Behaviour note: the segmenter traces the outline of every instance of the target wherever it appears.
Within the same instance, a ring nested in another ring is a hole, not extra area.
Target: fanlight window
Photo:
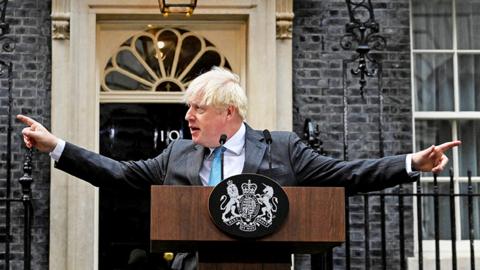
[[[227,60],[211,42],[196,33],[174,28],[157,28],[144,31],[128,39],[109,60],[105,68],[101,87],[101,91],[126,91],[177,92],[184,91],[192,79],[216,66],[231,68]]]

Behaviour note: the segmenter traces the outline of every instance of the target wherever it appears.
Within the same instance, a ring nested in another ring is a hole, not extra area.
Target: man
[[[349,194],[361,191],[377,190],[417,180],[420,171],[441,172],[448,161],[447,157],[443,154],[446,150],[459,145],[459,141],[448,142],[438,146],[433,146],[416,153],[376,159],[346,162],[325,157],[318,154],[301,142],[297,135],[291,132],[272,132],[272,169],[269,168],[266,146],[262,133],[249,127],[244,121],[246,116],[247,99],[240,85],[238,76],[224,69],[215,68],[191,81],[185,95],[185,100],[189,108],[185,117],[188,122],[193,140],[178,140],[172,143],[158,156],[150,160],[119,162],[89,151],[59,139],[34,120],[18,114],[17,118],[28,126],[22,131],[27,147],[34,147],[43,152],[49,152],[59,169],[85,180],[96,186],[114,188],[122,186],[145,189],[154,184],[179,185],[211,185],[216,180],[211,175],[212,162],[216,153],[215,149],[220,146],[219,139],[222,134],[226,134],[227,139],[224,145],[224,173],[226,177],[242,173],[256,173],[268,176],[285,186],[344,186]],[[195,265],[194,255],[180,254],[174,262],[173,267],[180,269],[193,269]]]

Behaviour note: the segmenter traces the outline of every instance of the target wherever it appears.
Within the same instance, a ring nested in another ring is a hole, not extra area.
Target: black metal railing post
[[[433,197],[434,201],[434,222],[435,244],[435,268],[436,270],[440,270],[440,239],[439,218],[439,194],[438,185],[437,174],[434,174],[434,187],[433,189],[434,193]]]
[[[452,169],[449,170],[450,182],[450,190],[449,188],[450,194],[450,219],[451,237],[452,259],[452,269],[455,270],[457,269],[457,264],[456,243],[456,223],[455,212],[456,214],[455,207],[455,201],[454,182],[454,178]]]
[[[380,211],[381,217],[380,215],[381,221],[381,225],[380,223],[381,229],[381,251],[382,269],[385,270],[387,269],[386,250],[386,226],[385,199],[385,195],[383,191],[381,191],[380,198]]]
[[[422,194],[421,179],[419,179],[416,184],[417,186],[416,190],[417,192],[416,196],[417,200],[417,221],[418,241],[418,268],[419,270],[423,270],[423,232],[422,205]]]
[[[19,179],[22,189],[22,201],[24,208],[24,270],[31,270],[31,238],[32,212],[32,207],[31,196],[32,194],[31,185],[33,181],[31,174],[32,174],[32,157],[33,151],[30,147],[27,151],[25,155],[25,160],[23,168],[25,174]]]
[[[399,245],[400,253],[399,252],[400,259],[400,267],[402,270],[406,269],[405,258],[405,229],[404,222],[405,214],[404,216],[405,211],[404,202],[403,186],[401,183],[398,187],[398,191],[399,211],[399,229],[400,247]]]
[[[370,240],[369,225],[370,221],[369,216],[369,198],[368,194],[363,195],[364,203],[364,237],[365,235],[364,247],[365,269],[370,269],[370,246],[369,244]]]
[[[350,212],[349,201],[349,197],[346,193],[345,196],[345,231],[346,229],[345,238],[345,268],[346,270],[350,270],[351,268],[351,264],[350,257],[351,259],[350,244]]]
[[[474,241],[474,237],[475,237],[474,233],[473,206],[473,191],[471,170],[468,170],[467,174],[468,176],[468,189],[467,193],[468,197],[467,196],[468,206],[468,211],[469,233],[470,255],[470,269],[474,270],[475,268],[475,262]]]

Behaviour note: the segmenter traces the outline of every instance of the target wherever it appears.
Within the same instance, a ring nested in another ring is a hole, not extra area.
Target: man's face
[[[227,110],[225,109],[217,108],[210,105],[201,105],[201,95],[195,95],[188,103],[189,108],[186,114],[185,118],[188,122],[190,131],[192,136],[192,141],[197,144],[207,147],[217,147],[219,144],[219,139],[222,133],[225,133],[225,129],[227,125]]]

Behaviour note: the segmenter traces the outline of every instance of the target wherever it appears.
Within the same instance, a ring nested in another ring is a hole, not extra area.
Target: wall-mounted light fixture
[[[354,75],[360,76],[360,89],[362,96],[366,83],[366,77],[371,77],[375,76],[378,70],[379,60],[372,56],[371,50],[383,50],[386,46],[386,39],[379,34],[379,24],[375,19],[371,0],[346,0],[350,21],[350,22],[346,24],[346,32],[341,41],[341,47],[346,50],[355,50],[357,54],[353,56],[350,62],[354,62],[358,61],[358,65],[356,69],[351,69],[351,73]]]
[[[383,71],[381,55],[377,54],[372,54],[372,50],[380,51],[385,49],[387,43],[385,38],[379,33],[380,25],[375,19],[373,6],[370,0],[345,0],[348,8],[349,20],[345,27],[346,34],[341,39],[340,44],[343,49],[348,50],[355,51],[350,59],[344,59],[342,63],[343,87],[343,107],[344,111],[343,115],[344,133],[343,139],[344,149],[344,159],[349,160],[348,151],[348,115],[349,111],[348,106],[347,71],[350,64],[357,66],[349,69],[350,73],[355,76],[359,76],[360,92],[361,97],[364,98],[364,93],[367,82],[367,77],[377,77],[378,113],[379,156],[384,157],[383,116]]]
[[[159,6],[161,13],[165,16],[167,16],[172,13],[175,14],[184,14],[187,16],[193,15],[192,14],[197,4],[197,0],[158,0]]]

